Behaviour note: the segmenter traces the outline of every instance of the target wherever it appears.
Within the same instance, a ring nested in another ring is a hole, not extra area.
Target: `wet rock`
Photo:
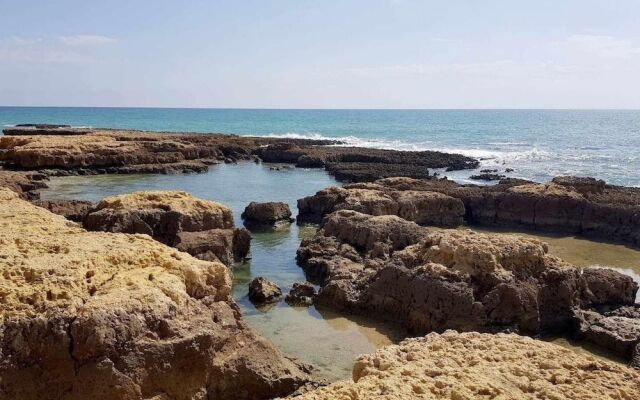
[[[462,223],[465,210],[462,201],[437,192],[417,191],[401,191],[374,184],[354,184],[341,187],[329,187],[318,192],[314,195],[298,200],[299,213],[297,219],[299,223],[320,223],[325,216],[337,210],[345,209],[352,210],[372,215],[395,215],[422,225],[431,225],[447,227],[457,226]]]
[[[303,240],[297,253],[297,260],[308,276],[322,285],[314,303],[337,310],[392,321],[416,333],[454,329],[464,331],[507,331],[536,334],[546,330],[570,334],[574,326],[576,310],[605,305],[632,305],[638,286],[630,277],[611,270],[577,268],[547,253],[547,245],[541,241],[508,235],[487,234],[458,230],[432,230],[395,216],[374,216],[348,210],[339,210],[327,216],[314,238]]]
[[[32,203],[44,208],[57,215],[61,215],[70,220],[76,222],[81,223],[95,204],[89,201],[73,200],[56,200],[52,201],[36,200]]]
[[[165,191],[156,192],[139,192],[105,198],[96,205],[84,219],[84,227],[89,230],[98,231],[147,234],[162,243],[176,247],[197,257],[207,260],[217,259],[228,265],[245,257],[249,251],[250,235],[244,230],[235,230],[231,210],[224,205],[211,201],[196,198],[185,192]]]
[[[201,261],[157,242],[146,236],[85,231],[76,224],[20,199],[11,191],[0,188],[0,266],[3,271],[0,316],[0,399],[127,399],[152,398],[160,393],[167,398],[264,399],[288,395],[309,380],[306,367],[286,357],[247,326],[231,296],[231,278],[228,270],[222,263]]]
[[[292,287],[290,291],[285,298],[286,303],[292,306],[309,306],[313,304],[313,299],[315,296],[315,287],[311,284],[307,282],[295,282]]]
[[[251,202],[244,210],[241,216],[246,226],[271,226],[279,224],[288,223],[292,222],[291,213],[288,205],[283,202],[264,202],[266,203]]]
[[[352,379],[341,381],[304,393],[299,400],[358,399],[408,399],[423,398],[448,400],[455,399],[505,398],[513,399],[556,398],[582,400],[613,398],[636,398],[640,396],[640,374],[636,371],[613,362],[603,360],[553,344],[511,334],[501,334],[459,333],[448,331],[442,334],[433,333],[421,338],[409,339],[398,345],[384,347],[372,354],[360,356],[353,366]]]
[[[504,175],[493,173],[483,173],[479,174],[470,176],[470,179],[476,180],[491,181],[498,181],[503,179],[507,177]]]
[[[19,124],[14,127],[8,127],[3,129],[4,135],[11,136],[51,135],[61,135],[65,136],[70,135],[86,135],[94,131],[88,128],[72,127],[70,125],[48,124]]]
[[[251,302],[258,305],[268,303],[273,303],[278,301],[282,295],[281,289],[273,282],[263,277],[257,277],[250,282],[248,295]]]

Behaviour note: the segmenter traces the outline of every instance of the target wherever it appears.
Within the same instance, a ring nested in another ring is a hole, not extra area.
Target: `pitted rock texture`
[[[19,135],[0,136],[0,161],[13,168],[47,170],[53,175],[117,173],[156,173],[205,172],[212,163],[262,159],[267,162],[292,163],[305,168],[325,168],[339,180],[366,181],[393,176],[430,177],[428,168],[448,168],[452,170],[477,167],[479,161],[461,155],[436,152],[408,152],[388,150],[327,146],[341,143],[336,141],[274,138],[255,138],[216,134],[185,134],[97,129],[82,135],[55,135],[56,129],[22,128]],[[25,129],[34,135],[24,135]]]
[[[448,331],[443,334],[430,334],[422,338],[406,340],[399,345],[385,347],[372,354],[362,356],[354,363],[352,381],[342,381],[312,391],[296,398],[303,400],[330,400],[379,399],[393,400],[416,399],[470,400],[475,399],[569,399],[576,400],[623,399],[628,400],[640,398],[640,373],[626,367],[552,344],[512,334],[499,334],[459,333]]]
[[[294,282],[290,291],[285,298],[286,303],[292,306],[311,306],[313,303],[313,298],[315,297],[316,293],[315,287],[311,284],[307,282]]]
[[[86,216],[94,206],[94,203],[89,201],[75,200],[34,200],[33,204],[46,209],[57,215],[61,215],[70,220],[75,222],[82,223]]]
[[[296,257],[308,277],[317,281],[322,286],[314,302],[338,310],[394,321],[416,333],[455,329],[465,331],[510,331],[535,334],[545,331],[572,333],[577,310],[604,305],[633,305],[638,286],[632,278],[612,270],[590,268],[580,269],[548,254],[546,244],[537,240],[498,234],[482,234],[467,230],[440,230],[425,228],[396,216],[373,216],[348,210],[340,210],[328,216],[314,238],[303,240]]]
[[[47,179],[46,175],[38,173],[28,172],[20,172],[1,170],[0,168],[0,188],[5,188],[14,191],[23,199],[34,200],[40,198],[38,191],[40,189],[46,188],[47,186],[45,182]]]
[[[461,200],[437,192],[400,190],[393,189],[380,185],[370,183],[366,184],[352,184],[341,187],[329,187],[318,192],[314,195],[298,200],[298,223],[320,223],[326,215],[338,210],[344,209],[353,210],[372,215],[395,215],[422,225],[432,225],[446,227],[453,227],[462,224],[465,209]]]
[[[144,233],[163,243],[177,248],[205,260],[219,260],[228,265],[248,255],[250,238],[247,231],[235,229],[231,209],[216,202],[196,198],[185,192],[167,191],[156,192],[139,192],[109,197],[102,200],[88,213],[84,220],[84,227],[88,230],[129,233]]]
[[[256,226],[272,226],[277,224],[288,223],[292,221],[291,216],[292,215],[288,204],[281,202],[267,202],[265,203],[251,202],[245,209],[240,217],[244,220],[244,224],[249,227]]]
[[[576,234],[640,246],[640,188],[613,186],[592,178],[556,177],[551,183],[541,184],[515,179],[506,179],[493,186],[462,185],[446,180],[422,180],[400,177],[377,180],[370,188],[382,193],[406,192],[411,193],[429,193],[438,192],[463,202],[464,221],[469,224],[518,228]],[[333,211],[337,204],[346,203],[345,208],[350,208],[347,201],[340,199],[339,190],[328,188],[310,197],[300,200],[298,220],[302,222],[318,222],[325,215]],[[375,214],[376,210],[387,207],[388,200],[372,199],[366,207],[352,208],[358,211]],[[417,213],[429,208],[418,204]],[[433,225],[447,226],[437,221]],[[344,186],[347,191],[352,186]]]
[[[231,280],[227,268],[220,263],[202,261],[152,240],[149,236],[85,231],[76,224],[20,199],[11,191],[0,189],[0,399],[179,399],[205,398],[228,399],[266,399],[290,393],[309,378],[304,367],[286,357],[247,327],[230,295]]]
[[[277,302],[282,295],[282,292],[278,285],[264,277],[256,277],[249,283],[248,298],[255,304],[261,304]]]

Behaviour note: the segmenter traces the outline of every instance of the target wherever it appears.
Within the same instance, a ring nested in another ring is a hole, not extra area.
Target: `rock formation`
[[[307,282],[295,282],[292,286],[290,291],[285,298],[286,303],[292,306],[309,306],[313,304],[313,298],[315,297],[316,293],[315,289],[313,285]]]
[[[245,209],[242,214],[241,217],[244,221],[245,226],[251,227],[258,226],[272,226],[284,223],[292,222],[291,215],[292,215],[288,204],[281,202],[269,202],[263,203],[251,202]]]
[[[335,211],[344,209],[353,210],[372,215],[395,215],[422,225],[432,225],[448,227],[453,227],[462,224],[465,209],[461,200],[437,192],[402,190],[397,190],[373,183],[348,184],[343,187],[329,187],[318,192],[314,195],[298,200],[298,223],[320,223],[325,216]]]
[[[378,180],[371,188],[384,195],[399,196],[395,193],[439,193],[461,201],[463,205],[464,222],[474,225],[508,227],[576,234],[640,246],[640,188],[633,188],[614,186],[592,178],[558,177],[548,184],[541,184],[515,179],[502,180],[499,184],[492,186],[461,185],[447,180],[419,180],[407,178],[393,178]],[[369,210],[387,206],[384,201],[373,199],[367,207],[352,208],[346,201],[339,201],[336,208],[335,194],[341,191],[331,188],[319,192],[315,195],[301,200],[298,205],[300,212],[297,219],[301,222],[318,222],[325,215],[340,207],[340,203],[346,203],[343,207],[378,215]],[[443,222],[439,223],[437,219],[427,222],[415,221],[421,224],[448,226]],[[428,208],[420,205],[417,212]],[[348,185],[344,189],[353,187]]]
[[[140,192],[108,197],[99,202],[84,219],[84,227],[89,230],[99,231],[147,234],[157,240],[205,260],[219,260],[228,265],[246,256],[249,250],[250,236],[245,229],[235,229],[231,210],[224,205],[211,201],[196,198],[185,192],[165,191],[157,192]]]
[[[74,200],[35,200],[31,202],[40,207],[42,207],[57,215],[61,215],[70,220],[81,224],[94,205],[91,201]]]
[[[481,399],[561,399],[584,400],[607,399],[640,399],[640,373],[623,366],[553,344],[511,334],[499,334],[459,333],[448,331],[443,334],[430,334],[425,337],[406,340],[399,345],[385,347],[372,354],[359,357],[354,364],[352,380],[338,382],[309,392],[297,398],[303,400],[402,399],[440,399],[444,400]]]
[[[23,199],[33,200],[39,198],[38,190],[48,187],[45,182],[47,179],[46,175],[32,172],[18,172],[2,170],[0,168],[0,188],[6,188],[15,192]]]
[[[432,230],[395,216],[374,216],[349,210],[339,210],[327,216],[314,238],[302,241],[296,258],[308,276],[322,285],[314,303],[341,311],[365,315],[398,323],[414,333],[423,333],[453,329],[464,331],[509,331],[533,334],[550,331],[568,334],[573,331],[579,311],[606,305],[614,307],[633,304],[638,287],[632,278],[612,270],[591,268],[580,269],[548,254],[546,244],[537,240],[498,234],[482,234],[467,230]]]
[[[177,134],[97,129],[83,135],[54,135],[56,129],[19,128],[19,135],[12,129],[5,129],[6,136],[0,138],[0,161],[12,168],[45,170],[50,174],[153,173],[204,172],[212,163],[262,159],[267,162],[290,163],[306,168],[325,168],[340,180],[365,181],[394,176],[429,177],[428,168],[447,168],[453,170],[477,167],[478,161],[461,155],[436,152],[408,152],[348,147],[327,146],[339,142],[326,140],[255,138],[216,134]],[[24,130],[34,135],[24,136]]]
[[[227,399],[265,399],[288,394],[308,379],[304,367],[286,357],[247,327],[230,295],[231,281],[228,270],[222,263],[201,261],[142,235],[87,232],[76,224],[20,199],[13,191],[0,189],[0,369],[0,399],[178,399],[206,398]]]
[[[264,277],[257,277],[252,280],[249,285],[248,296],[253,303],[259,305],[269,303],[277,302],[282,295],[282,291],[275,283]]]

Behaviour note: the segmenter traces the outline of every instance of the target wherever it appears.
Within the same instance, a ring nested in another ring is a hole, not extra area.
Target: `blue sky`
[[[427,1],[399,0],[337,1],[276,0],[248,1],[8,1],[0,0],[0,105],[310,108],[640,108],[640,1],[489,1]]]

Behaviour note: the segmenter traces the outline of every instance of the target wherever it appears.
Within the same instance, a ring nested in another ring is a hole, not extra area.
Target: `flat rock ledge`
[[[318,223],[328,214],[339,209],[350,209],[374,215],[390,214],[397,215],[420,224],[447,227],[463,222],[472,225],[503,227],[573,234],[633,245],[640,246],[640,188],[614,186],[593,178],[557,177],[547,184],[541,184],[515,179],[506,179],[493,186],[462,185],[446,180],[425,180],[398,177],[378,180],[374,183],[346,185],[342,188],[331,187],[298,201],[298,222]]]
[[[286,357],[265,340],[255,334],[243,321],[237,306],[230,296],[231,279],[227,268],[220,263],[202,261],[159,243],[144,235],[87,232],[76,224],[22,200],[12,191],[0,188],[0,389],[0,398],[7,399],[266,399],[289,394],[308,380],[307,368]]]
[[[154,191],[150,192],[138,192],[108,197],[102,200],[88,212],[83,223],[86,230],[146,234],[163,243],[177,248],[204,260],[218,260],[229,266],[245,257],[249,251],[250,235],[246,229],[235,229],[231,209],[219,203],[194,197],[186,192],[172,191]]]
[[[606,306],[614,308],[633,305],[638,286],[631,277],[609,269],[575,267],[549,254],[546,244],[538,240],[508,235],[482,234],[468,230],[429,229],[393,215],[374,216],[350,210],[339,210],[327,216],[314,238],[303,240],[297,252],[297,260],[308,277],[322,286],[314,300],[315,304],[336,310],[394,322],[416,334],[447,330],[497,332],[506,331],[532,335],[550,332],[573,335],[582,318],[581,311]]]
[[[342,381],[309,392],[295,399],[301,400],[412,399],[472,400],[477,399],[570,399],[575,400],[620,399],[630,400],[640,398],[640,374],[632,369],[552,344],[512,334],[457,333],[452,330],[441,334],[432,333],[422,338],[405,340],[399,345],[385,347],[372,354],[359,357],[353,366],[352,380]]]
[[[381,178],[396,176],[406,176],[418,178],[430,178],[429,168],[447,168],[452,170],[474,168],[478,167],[478,160],[460,155],[437,152],[414,152],[331,146],[340,143],[336,141],[274,138],[244,137],[232,135],[149,132],[97,129],[78,135],[61,135],[62,130],[67,128],[28,128],[4,129],[5,136],[0,137],[0,162],[13,169],[46,171],[49,175],[76,175],[118,173],[163,173],[204,172],[213,164],[224,162],[229,163],[246,160],[294,164],[303,168],[323,168],[342,181],[370,181]]]

